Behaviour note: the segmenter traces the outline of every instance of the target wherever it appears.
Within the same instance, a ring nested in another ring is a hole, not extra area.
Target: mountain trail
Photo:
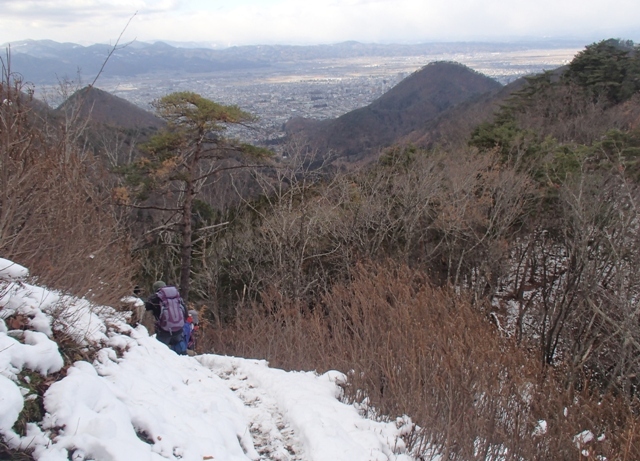
[[[260,460],[288,461],[306,461],[302,444],[278,407],[277,402],[253,382],[251,378],[231,364],[224,369],[214,371],[221,377],[244,404],[250,424],[250,428],[255,448],[260,455]]]

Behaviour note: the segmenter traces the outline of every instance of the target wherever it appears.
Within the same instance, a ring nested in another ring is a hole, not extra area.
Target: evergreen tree
[[[244,159],[251,157],[264,156],[266,152],[249,145],[239,144],[221,135],[229,125],[242,125],[253,121],[254,117],[235,106],[221,105],[192,92],[177,92],[164,97],[154,103],[157,113],[168,122],[165,128],[142,147],[143,156],[120,171],[125,174],[127,187],[118,189],[117,194],[120,201],[136,208],[160,210],[173,213],[177,218],[168,223],[180,231],[180,289],[182,297],[187,300],[189,296],[189,284],[192,261],[193,214],[197,197],[208,178],[222,171],[246,166],[242,161],[232,166],[220,162],[226,158]],[[162,202],[157,197],[163,197]]]
[[[640,58],[637,46],[631,41],[624,41],[613,39],[598,42],[588,46],[573,59],[565,75],[565,81],[577,84],[585,90],[595,99],[604,97],[612,104],[617,104],[628,99],[640,90]]]

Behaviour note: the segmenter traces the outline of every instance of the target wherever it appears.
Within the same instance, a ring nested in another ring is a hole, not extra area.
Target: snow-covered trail
[[[289,372],[269,367],[265,361],[213,355],[178,356],[141,327],[134,328],[126,323],[126,315],[110,307],[92,305],[88,301],[63,295],[26,282],[27,270],[0,257],[0,439],[12,449],[28,449],[37,461],[167,461],[259,461],[411,461],[402,438],[413,427],[407,417],[386,423],[365,419],[355,407],[340,402],[341,384],[346,376],[333,370],[320,375],[313,372]],[[94,358],[65,364],[54,333],[61,330]],[[45,411],[40,420],[28,422],[24,433],[17,433],[16,425],[27,402],[40,399]],[[46,376],[57,372],[56,380],[43,395],[34,393],[32,382],[34,373]],[[24,319],[26,331],[12,329],[16,318]]]
[[[260,453],[261,459],[284,461],[334,461],[341,460],[360,461],[409,460],[409,456],[403,455],[404,444],[400,437],[403,431],[410,429],[410,421],[401,419],[391,424],[364,419],[353,406],[342,403],[338,400],[341,393],[340,383],[346,378],[341,372],[333,371],[320,375],[310,372],[287,372],[269,367],[265,361],[252,360],[212,355],[199,356],[198,361],[224,379],[243,403],[256,449]]]
[[[225,380],[228,386],[245,405],[255,449],[259,454],[261,460],[287,461],[307,461],[302,446],[290,424],[286,421],[275,400],[267,394],[265,390],[257,386],[256,382],[240,370],[238,366],[234,364],[232,360],[218,360],[218,366],[214,368],[218,376]]]

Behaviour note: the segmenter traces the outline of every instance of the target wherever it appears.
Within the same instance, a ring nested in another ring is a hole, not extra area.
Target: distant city
[[[175,91],[193,91],[222,104],[235,105],[259,118],[252,128],[238,128],[229,131],[228,135],[249,143],[262,144],[284,136],[283,124],[295,116],[319,119],[333,118],[369,104],[413,72],[434,61],[453,61],[461,63],[504,84],[523,76],[557,68],[568,63],[580,48],[553,48],[490,52],[475,52],[392,57],[365,57],[333,58],[312,61],[282,62],[260,68],[202,73],[156,71],[151,74],[134,76],[100,77],[96,86],[152,112],[152,101]]]

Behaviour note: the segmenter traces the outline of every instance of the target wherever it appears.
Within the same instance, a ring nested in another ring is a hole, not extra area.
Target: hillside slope
[[[308,139],[309,145],[321,152],[331,152],[340,157],[348,157],[350,161],[366,159],[374,155],[382,148],[390,146],[405,136],[421,127],[448,109],[486,93],[497,90],[502,87],[499,83],[460,64],[448,62],[436,62],[428,65],[408,77],[368,106],[350,112],[336,119],[320,121],[305,119],[292,119],[285,125],[288,137],[301,136]]]
[[[497,90],[488,92],[445,110],[436,117],[421,124],[405,136],[398,140],[398,144],[403,145],[409,144],[429,149],[439,145],[454,147],[466,145],[474,129],[480,124],[492,120],[495,114],[514,92],[520,91],[526,84],[526,78],[521,78]]]
[[[124,99],[94,87],[88,86],[76,92],[56,109],[57,113],[72,112],[81,119],[90,120],[94,123],[107,125],[123,129],[156,129],[165,125],[162,119]]]

